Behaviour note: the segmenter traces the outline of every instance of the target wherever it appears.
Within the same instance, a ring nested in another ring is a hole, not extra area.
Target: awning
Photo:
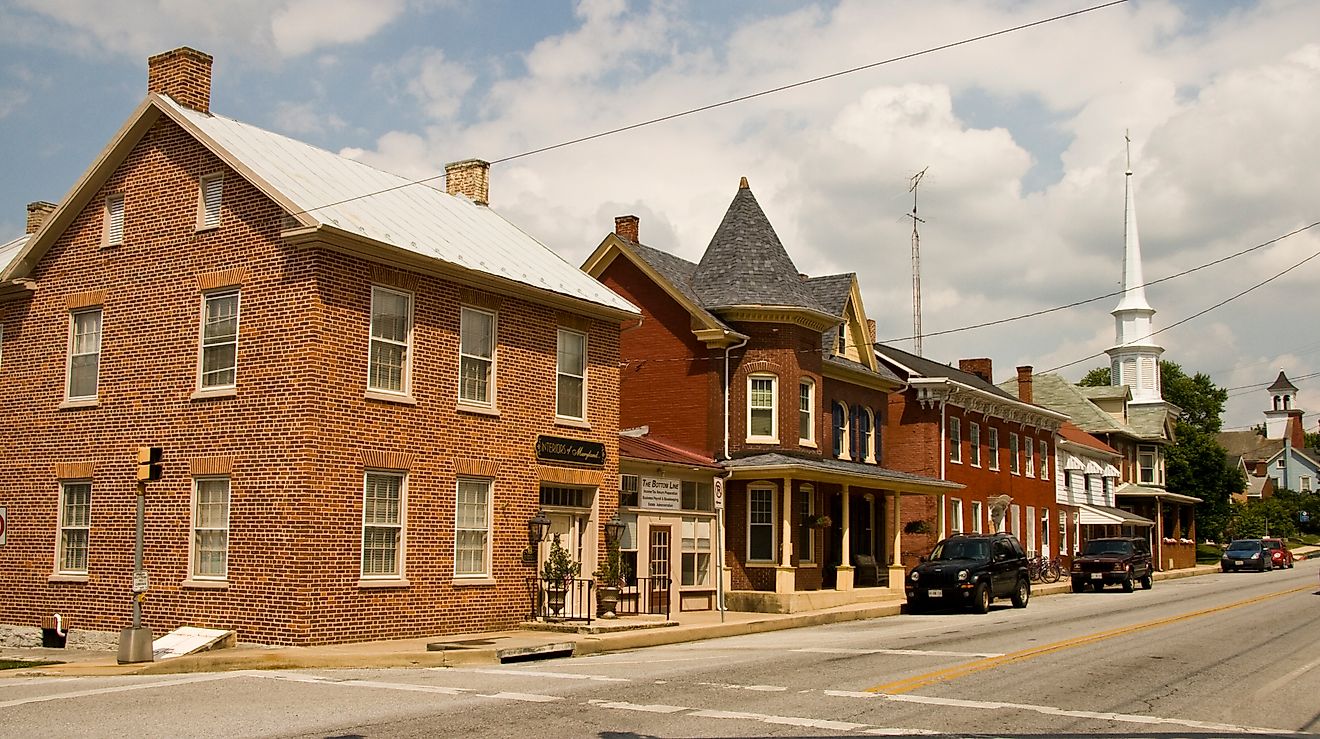
[[[1154,526],[1154,521],[1130,512],[1115,507],[1081,504],[1079,508],[1079,523],[1087,525],[1128,525],[1150,527]]]
[[[1130,483],[1125,483],[1114,491],[1116,497],[1140,498],[1151,500],[1159,499],[1163,501],[1190,504],[1201,503],[1201,499],[1197,497],[1173,493],[1163,489],[1143,486]]]
[[[1079,458],[1071,454],[1066,454],[1064,466],[1064,469],[1070,471],[1079,471],[1084,469],[1084,464]]]
[[[1085,465],[1085,475],[1093,475],[1100,476],[1104,470],[1099,463],[1092,459],[1087,459]]]
[[[1121,475],[1119,470],[1113,464],[1107,464],[1104,468],[1102,476],[1106,478],[1119,478]]]
[[[723,462],[725,469],[732,472],[731,480],[751,480],[791,476],[801,479],[847,484],[906,493],[937,495],[964,489],[964,484],[888,469],[878,466],[828,458],[790,456],[779,453],[768,453],[730,459]]]

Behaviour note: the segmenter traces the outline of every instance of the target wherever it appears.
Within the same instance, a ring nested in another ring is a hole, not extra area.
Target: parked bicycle
[[[1043,558],[1038,556],[1028,559],[1028,572],[1032,582],[1055,583],[1061,579],[1063,571],[1060,561],[1055,558]]]

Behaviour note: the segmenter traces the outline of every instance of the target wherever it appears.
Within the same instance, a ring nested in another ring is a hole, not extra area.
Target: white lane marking
[[[615,661],[601,657],[591,656],[583,659],[591,661],[593,664],[612,665],[623,665],[650,664],[674,662],[704,661],[713,660],[724,659],[724,657],[718,656],[707,656],[669,659],[641,660]]]
[[[596,707],[652,713],[671,714],[691,710],[687,707],[656,704],[635,704],[627,702],[590,699],[587,703]]]
[[[17,677],[13,678],[4,678],[0,679],[0,688],[20,686],[27,686],[47,684],[79,680],[81,678],[71,677],[38,677],[30,678]]]
[[[573,673],[509,669],[461,668],[434,667],[429,669],[437,671],[485,674],[506,676],[512,675],[558,679],[598,681],[607,682],[631,682],[631,679],[596,675]]]
[[[471,689],[417,684],[349,679],[348,680],[315,676],[270,674],[261,676],[269,679],[337,686],[356,687],[448,695],[466,695],[474,697],[521,701],[525,702],[544,703],[562,700],[560,696],[551,696],[516,692],[478,693]]]
[[[561,700],[559,696],[549,696],[543,695],[512,692],[502,692],[488,695],[480,694],[476,694],[480,697],[503,699],[527,702],[542,703],[546,703]]]
[[[779,686],[761,685],[744,685],[704,682],[699,682],[697,685],[727,689],[738,689],[763,692],[786,692],[788,688]]]
[[[1184,719],[1066,709],[1048,706],[992,701],[977,701],[965,699],[944,698],[906,694],[898,695],[853,691],[824,690],[825,695],[854,698],[875,698],[898,702],[988,710],[1004,709],[1030,711],[1047,715],[1153,725],[1174,725],[1223,732],[1263,734],[1295,734],[1300,732],[1279,729],[1233,725]]]
[[[109,687],[50,694],[0,702],[0,708],[4,708],[37,703],[132,691],[167,687],[186,684],[230,679],[249,675],[245,672],[233,672],[229,673],[214,673]]]
[[[702,718],[727,719],[757,721],[768,724],[840,731],[857,731],[868,728],[868,725],[850,722],[800,717],[778,716],[746,712],[703,709],[691,711],[690,716]]]
[[[1258,697],[1270,695],[1277,691],[1281,687],[1291,682],[1305,673],[1320,666],[1320,660],[1317,660],[1293,670],[1286,674],[1279,677],[1257,690],[1255,694]]]
[[[837,648],[801,648],[790,651],[807,653],[868,655],[877,654],[920,656],[967,657],[989,658],[1003,656],[1002,653],[965,652],[930,650]]]

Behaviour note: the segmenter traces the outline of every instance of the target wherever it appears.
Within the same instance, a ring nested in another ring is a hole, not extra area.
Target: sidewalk
[[[755,633],[898,615],[903,611],[904,596],[897,594],[886,600],[791,614],[692,612],[674,614],[670,621],[646,616],[593,621],[590,627],[572,631],[553,631],[528,629],[310,647],[281,647],[241,646],[149,663],[118,665],[115,652],[51,649],[0,649],[0,658],[31,660],[58,660],[64,663],[0,673],[0,677],[45,676],[144,675],[262,669],[430,667],[486,665],[541,656],[578,656]],[[1156,573],[1155,580],[1175,579],[1218,572],[1216,565],[1201,565],[1191,569]],[[1033,597],[1071,592],[1067,577],[1055,584],[1033,584]]]

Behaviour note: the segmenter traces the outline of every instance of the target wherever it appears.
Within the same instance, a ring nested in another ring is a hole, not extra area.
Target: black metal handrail
[[[588,625],[592,622],[595,605],[593,596],[594,580],[590,578],[573,578],[560,581],[553,581],[546,579],[527,578],[527,584],[532,605],[531,619],[549,621],[585,621]]]
[[[615,612],[619,615],[664,615],[668,621],[672,606],[671,577],[654,577],[644,578],[640,577],[621,588],[618,604]]]

